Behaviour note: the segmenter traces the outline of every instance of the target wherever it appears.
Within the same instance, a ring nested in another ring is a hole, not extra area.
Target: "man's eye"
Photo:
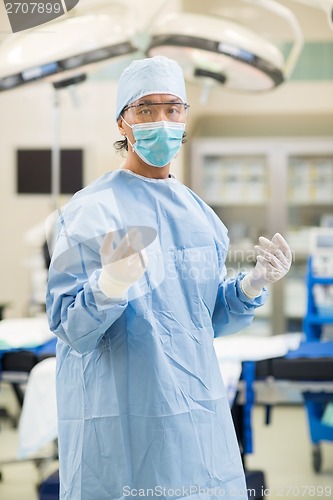
[[[139,112],[144,115],[150,114],[151,112],[150,108],[144,107],[146,108],[141,108]]]

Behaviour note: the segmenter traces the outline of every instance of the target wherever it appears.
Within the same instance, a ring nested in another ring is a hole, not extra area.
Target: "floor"
[[[246,464],[249,469],[260,469],[265,472],[266,484],[266,497],[272,500],[294,498],[309,500],[320,497],[325,498],[333,498],[333,443],[323,443],[321,447],[323,459],[322,468],[320,474],[314,473],[312,465],[312,447],[309,439],[306,416],[302,406],[278,406],[273,409],[272,422],[268,427],[264,423],[264,406],[255,407],[253,414],[254,446],[254,454],[246,456]],[[45,461],[40,469],[32,462],[10,464],[1,467],[2,477],[0,484],[0,500],[38,500],[37,483],[58,467],[54,461]],[[14,459],[17,447],[18,438],[17,431],[13,429],[7,420],[1,420],[0,439],[0,461]],[[12,412],[18,411],[9,387],[4,384],[0,388],[0,407],[5,406]],[[52,450],[43,450],[46,455]]]
[[[266,426],[264,422],[265,418],[265,412],[264,407],[255,407],[253,419],[254,439],[254,452],[246,458],[246,466],[250,469],[260,469],[264,471],[268,490],[265,495],[272,500],[294,498],[304,499],[308,500],[319,497],[326,498],[333,498],[333,443],[325,442],[320,445],[322,456],[322,465],[320,474],[313,471],[312,456],[312,447],[308,429],[307,416],[302,406],[278,406],[273,409],[271,424]]]

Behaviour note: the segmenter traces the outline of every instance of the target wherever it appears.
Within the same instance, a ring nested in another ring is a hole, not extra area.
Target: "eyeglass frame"
[[[145,106],[164,105],[162,104],[169,105],[173,105],[180,104],[184,106],[184,110],[185,112],[189,109],[190,105],[191,104],[181,102],[167,101],[165,102],[157,102],[141,103],[134,105],[129,105],[124,107],[121,114],[130,109],[131,108],[137,108]]]

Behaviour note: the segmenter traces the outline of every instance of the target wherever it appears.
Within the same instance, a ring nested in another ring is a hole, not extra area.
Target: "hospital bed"
[[[328,326],[333,324],[333,228],[313,228],[311,235],[310,254],[308,258],[306,279],[307,289],[307,311],[303,322],[304,334],[303,342],[295,349],[289,351],[282,356],[269,357],[265,360],[259,360],[255,363],[249,359],[243,366],[243,378],[246,383],[247,400],[245,405],[244,434],[246,438],[245,448],[252,450],[250,418],[251,410],[255,398],[254,388],[261,380],[267,387],[268,400],[266,407],[266,421],[269,422],[272,405],[274,398],[274,381],[287,381],[289,386],[295,387],[303,396],[308,420],[309,432],[313,447],[312,452],[312,460],[314,471],[321,472],[322,458],[320,443],[324,441],[333,442],[333,418],[326,418],[326,408],[333,412],[333,342],[323,340],[324,325]]]
[[[303,343],[303,334],[289,334],[273,336],[268,338],[258,337],[242,333],[215,340],[215,347],[229,401],[234,413],[237,406],[241,407],[241,416],[239,433],[243,456],[253,452],[252,439],[252,412],[256,397],[256,392],[260,383],[266,387],[267,422],[268,423],[272,407],[278,402],[274,388],[275,382],[282,381],[289,385],[295,383],[300,393],[315,392],[320,398],[331,394],[333,390],[333,354],[308,358],[302,355]],[[19,443],[17,455],[20,460],[27,460],[34,456],[46,445],[57,440],[57,423],[55,385],[55,358],[48,358],[40,362],[31,370],[26,390],[19,426]],[[320,469],[318,448],[314,448],[315,470]],[[318,444],[314,433],[313,438],[314,446]],[[319,415],[317,424],[321,425]]]
[[[0,321],[0,381],[9,383],[13,389],[20,409],[22,407],[24,391],[22,388],[26,383],[31,370],[42,358],[55,354],[55,348],[56,338],[49,329],[46,316],[35,318],[30,318],[8,319]],[[7,415],[15,426],[15,418],[11,416],[4,410],[2,416]]]
[[[19,409],[22,410],[23,406],[27,383],[32,370],[40,361],[55,356],[56,337],[49,330],[46,316],[35,318],[8,319],[0,321],[0,383],[5,382],[11,386],[16,397]],[[18,423],[16,418],[8,413],[6,408],[1,411],[2,417],[8,417],[14,426]],[[16,463],[17,459],[1,461],[0,466],[11,463]],[[44,457],[39,457],[35,456],[34,461],[37,465],[41,464]],[[0,430],[0,442],[1,440],[1,428]],[[0,481],[2,476],[0,470]]]
[[[54,439],[56,430],[57,417],[56,412],[55,377],[56,363],[53,357],[40,362],[31,370],[27,386],[21,415],[19,423],[20,440],[18,454],[22,458],[26,458],[39,451],[40,447],[47,443],[46,439],[48,434]],[[231,407],[238,391],[238,385],[242,370],[242,362],[250,359],[254,361],[285,355],[290,349],[297,348],[302,337],[298,334],[286,335],[281,335],[269,338],[262,338],[238,334],[215,340],[215,350],[217,354],[222,376]],[[42,437],[39,431],[45,427],[45,432]],[[50,412],[50,408],[54,408],[54,412]],[[44,417],[45,421],[37,421]]]
[[[24,460],[28,459],[40,451],[42,447],[57,439],[57,416],[56,412],[55,379],[56,364],[54,358],[48,358],[37,364],[31,371],[25,395],[19,426],[19,443],[17,453],[19,459]],[[262,339],[245,335],[235,335],[215,340],[215,347],[228,397],[231,406],[233,406],[239,387],[239,381],[242,370],[242,362],[250,357],[255,360],[286,354],[289,349],[298,347],[301,337],[297,335],[289,336],[278,336],[267,339]],[[49,478],[47,483],[43,483],[43,488],[53,489],[57,487],[58,478],[56,473]],[[249,480],[255,479],[260,480],[263,487],[263,474],[258,471],[247,471]]]

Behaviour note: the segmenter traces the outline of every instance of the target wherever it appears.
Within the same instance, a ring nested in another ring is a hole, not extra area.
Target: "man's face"
[[[175,123],[185,123],[187,114],[187,105],[180,100],[182,99],[170,94],[152,94],[143,97],[126,106],[118,120],[118,126],[121,134],[129,138],[129,140],[132,144],[135,142],[130,125],[163,121],[167,121]],[[127,123],[121,118],[123,117]]]

